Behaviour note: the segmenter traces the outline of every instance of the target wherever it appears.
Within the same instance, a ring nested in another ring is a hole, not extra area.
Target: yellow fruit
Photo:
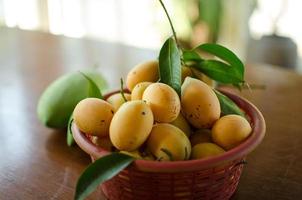
[[[134,100],[136,101],[131,101],[124,103],[114,115],[110,125],[110,130],[109,132],[110,138],[113,144],[117,149],[125,151],[133,151],[137,149],[145,142],[151,131],[153,124],[153,115],[151,110],[148,105],[144,102],[140,100]]]
[[[131,100],[142,100],[142,97],[145,90],[150,84],[153,84],[150,82],[140,82],[142,83],[138,83],[137,86],[136,84],[132,91],[131,96]]]
[[[156,160],[154,156],[152,154],[149,149],[146,148],[146,146],[145,144],[143,149],[141,149],[141,156],[142,156],[144,160]]]
[[[136,151],[130,151],[132,152],[126,151],[120,151],[120,153],[131,156],[132,157],[136,159],[143,159],[140,154],[139,151],[135,150]]]
[[[125,104],[125,101],[121,94],[122,93],[118,93],[111,95],[107,100],[107,102],[111,104],[114,108],[115,113],[124,102]],[[127,93],[124,93],[124,95],[127,101],[130,101],[131,99],[131,95]]]
[[[227,150],[228,150],[238,145],[246,139],[251,133],[252,129],[249,123],[244,117],[237,115],[226,115],[219,119],[214,125],[212,129],[212,138],[215,143]]]
[[[109,134],[109,129],[110,123],[114,114],[114,109],[112,105],[105,101],[97,98],[86,98],[78,103],[75,108],[73,113],[73,117],[76,124],[80,130],[87,134],[103,137]]]
[[[132,152],[126,151],[121,151],[119,152],[133,157],[137,159],[148,160],[155,160],[155,158],[151,155],[144,153],[146,152],[141,152],[138,150],[134,150],[136,151],[130,151]]]
[[[154,161],[155,159],[152,155],[149,155],[141,157],[144,159],[142,160],[145,160]]]
[[[190,139],[192,147],[193,146],[197,144],[203,143],[207,143],[212,142],[211,135],[211,131],[208,129],[200,129],[196,131],[191,135]]]
[[[180,112],[180,101],[178,95],[175,91],[174,89],[167,85],[162,83],[154,83],[149,86],[146,89],[143,94],[143,100],[147,102],[147,103],[150,107],[153,113],[155,121],[168,123],[173,121],[176,119]]]
[[[140,83],[141,82],[154,82],[158,81],[159,78],[158,61],[154,60],[146,62],[136,65],[133,69],[132,67],[131,71],[128,73],[126,82],[128,90],[132,91],[136,84]]]
[[[190,156],[191,150],[191,146],[190,142],[184,132],[182,131],[178,128],[170,124],[164,123],[160,124],[158,124],[154,125],[147,141],[147,147],[150,152],[155,156],[157,160],[164,161],[168,161],[185,160],[189,158]]]
[[[211,128],[215,121],[219,119],[220,115],[220,104],[218,99],[216,95],[212,89],[206,84],[199,80],[193,78],[187,77],[184,82],[181,88],[181,99],[182,111],[185,117],[188,121],[192,125],[197,128]]]
[[[188,137],[189,137],[191,133],[191,129],[190,126],[186,120],[180,112],[178,116],[174,121],[173,121],[169,124],[171,124],[177,127],[183,131],[187,136]]]
[[[182,66],[181,71],[181,77],[182,83],[184,81],[186,77],[192,77],[193,75],[192,70],[188,67]]]
[[[213,143],[201,143],[194,146],[193,145],[191,159],[201,159],[203,158],[215,156],[221,154],[225,152],[224,149],[223,149],[217,145]]]
[[[92,136],[92,140],[91,138],[92,143],[108,151],[112,151],[112,150],[114,147],[109,137],[107,136],[104,137]]]

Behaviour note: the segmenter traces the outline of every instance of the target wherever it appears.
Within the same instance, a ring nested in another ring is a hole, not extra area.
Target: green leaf
[[[199,46],[194,49],[196,49],[201,50],[205,52],[209,53],[216,56],[226,62],[232,67],[234,68],[238,76],[240,76],[242,81],[244,80],[244,66],[240,59],[230,50],[220,45],[216,44],[211,44],[208,43],[200,45]]]
[[[184,51],[183,52],[183,59],[186,61],[195,61],[200,62],[204,60],[199,56],[199,54],[193,50],[186,50]]]
[[[189,51],[184,51],[183,56],[184,61],[190,63],[190,66],[195,68],[208,76],[212,79],[222,83],[228,84],[232,84],[238,86],[244,82],[244,65],[240,60],[233,52],[226,48],[220,45],[216,44],[203,44],[198,46],[194,49]],[[197,49],[211,54],[221,59],[223,61],[215,60],[203,60],[197,53]]]
[[[177,47],[175,40],[171,37],[166,40],[160,51],[159,60],[159,64],[160,82],[164,83],[174,88],[177,93],[180,94],[181,88],[181,66],[180,53]]]
[[[67,131],[67,145],[70,146],[74,143],[74,139],[72,134],[72,130],[71,128],[73,120],[73,115],[71,115],[68,122]]]
[[[101,91],[103,95],[103,91],[107,89],[108,88],[108,84],[106,80],[104,79],[103,75],[99,73],[96,69],[92,70],[88,70],[84,69],[86,70],[81,70],[81,72],[84,72],[86,76],[88,76],[91,80],[95,81],[94,82],[98,87]],[[85,80],[87,80],[86,78]]]
[[[74,199],[77,200],[82,200],[84,199],[92,192],[102,183],[112,178],[132,163],[135,159],[132,157],[124,154],[118,153],[113,153],[111,154],[110,154],[100,158],[93,163],[88,166],[82,174],[78,180]]]
[[[232,83],[234,84],[242,82],[242,77],[237,73],[235,68],[231,67],[224,63],[220,61],[214,60],[204,60],[206,61],[199,62],[191,66],[192,67],[200,71],[212,79],[218,81],[222,83],[227,83],[225,84]]]
[[[103,99],[103,97],[100,89],[94,81],[86,74],[80,71],[79,74],[80,72],[83,76],[84,77],[89,81],[89,84],[88,97],[96,97],[102,99]]]
[[[166,154],[169,158],[170,162],[171,161],[175,160],[173,158],[173,154],[167,149],[163,148],[159,149]]]
[[[245,117],[245,115],[243,111],[229,98],[227,96],[216,90],[214,90],[215,93],[219,100],[222,114],[225,115],[232,114],[236,114]]]

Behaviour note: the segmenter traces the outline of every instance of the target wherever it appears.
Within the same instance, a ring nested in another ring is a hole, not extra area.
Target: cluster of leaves
[[[212,79],[223,84],[231,84],[240,88],[244,83],[244,65],[234,53],[228,49],[218,44],[202,44],[191,50],[181,50],[172,36],[166,40],[160,51],[159,62],[160,82],[167,84],[176,90],[178,94],[180,94],[181,88],[181,66],[183,65],[198,70]],[[229,114],[238,114],[243,116],[242,112],[233,101],[226,96],[216,90],[214,91],[220,102],[222,112],[224,115]],[[214,59],[205,59],[200,56],[199,51],[202,51],[217,57],[222,60]]]

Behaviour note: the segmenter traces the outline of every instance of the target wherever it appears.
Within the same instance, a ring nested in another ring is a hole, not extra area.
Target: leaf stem
[[[180,47],[178,41],[175,30],[172,23],[171,19],[165,6],[162,0],[159,0],[160,3],[164,10],[167,17],[169,21],[170,26],[172,30],[175,41],[178,47]]]
[[[163,152],[169,157],[170,161],[173,161],[173,156],[171,152],[167,149],[163,148],[159,149]]]
[[[127,102],[127,100],[124,94],[123,81],[122,77],[120,80],[120,84],[121,82],[120,86],[121,85],[120,92],[125,102]]]

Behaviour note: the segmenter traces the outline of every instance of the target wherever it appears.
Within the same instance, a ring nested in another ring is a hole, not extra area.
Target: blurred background
[[[292,69],[298,72],[302,72],[301,62],[302,50],[302,28],[297,21],[302,18],[302,1],[298,0],[185,0],[165,0],[166,7],[169,11],[177,33],[185,47],[191,48],[202,42],[216,42],[226,46],[238,54],[240,58],[249,63],[266,63]],[[160,5],[157,0],[0,0],[0,27],[6,27],[29,30],[47,32],[56,35],[77,38],[91,38],[96,40],[117,42],[133,46],[158,50],[165,39],[172,34],[168,22]]]

